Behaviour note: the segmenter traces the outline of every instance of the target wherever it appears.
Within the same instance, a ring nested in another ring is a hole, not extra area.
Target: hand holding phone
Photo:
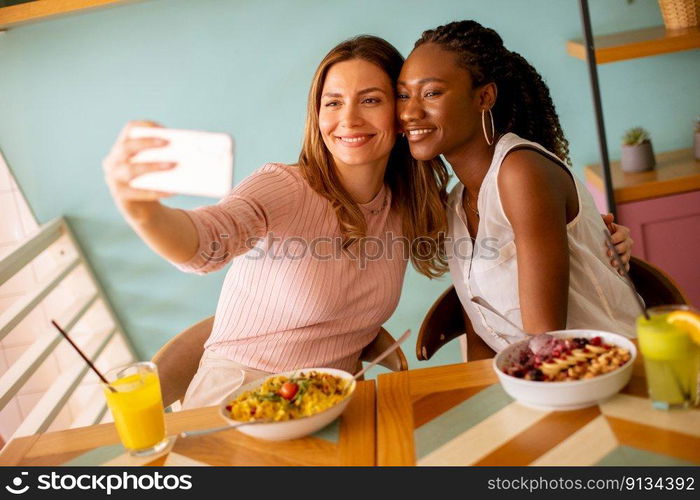
[[[155,127],[134,127],[129,130],[129,138],[156,138],[168,141],[166,146],[143,150],[130,159],[130,163],[177,163],[173,169],[146,173],[131,180],[129,185],[134,188],[171,193],[220,198],[226,195],[231,190],[233,159],[233,141],[228,134]]]

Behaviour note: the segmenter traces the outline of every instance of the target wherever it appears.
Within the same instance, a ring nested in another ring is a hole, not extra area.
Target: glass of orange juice
[[[104,375],[113,390],[103,383],[103,390],[113,417],[118,434],[123,445],[133,456],[146,456],[158,453],[167,447],[168,441],[166,437],[164,411],[159,380],[156,365],[151,362],[140,362],[113,369]]]

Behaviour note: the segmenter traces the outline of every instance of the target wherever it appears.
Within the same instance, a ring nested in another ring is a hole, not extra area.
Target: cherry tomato
[[[285,382],[281,387],[279,391],[279,395],[283,398],[288,400],[292,400],[297,393],[299,388],[299,386],[295,383],[289,382]]]

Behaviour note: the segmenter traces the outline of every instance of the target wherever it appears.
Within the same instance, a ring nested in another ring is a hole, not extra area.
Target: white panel
[[[34,371],[24,384],[19,389],[18,394],[20,395],[46,391],[52,384],[60,374],[58,363],[54,357],[49,355],[39,367],[34,370]]]
[[[70,370],[60,375],[22,423],[15,433],[15,436],[26,436],[45,431],[60,411],[89,368],[86,363],[75,366]],[[95,359],[102,351],[114,334],[114,331],[96,337],[87,348],[85,353],[90,359]]]
[[[37,278],[41,280],[58,266],[80,257],[78,253],[73,247],[68,235],[65,234],[60,237],[44,251],[34,259],[30,265],[34,268]]]
[[[55,271],[59,264],[59,261],[47,250],[34,259],[30,265],[33,268],[35,275],[39,281],[45,281],[47,276]]]
[[[76,258],[82,261],[84,256],[62,218],[51,221],[29,237],[4,245],[0,237],[0,299],[0,341],[0,434],[7,442],[18,427],[23,432],[92,424],[102,419],[111,420],[100,387],[93,373],[86,374],[87,367],[67,342],[50,327],[48,319],[57,316],[59,322],[81,348],[91,350],[97,342],[99,349],[105,348],[100,334],[94,332],[116,331],[106,353],[98,359],[100,368],[104,370],[134,361],[131,348],[121,331],[111,308],[86,262],[84,267],[78,264],[73,275],[65,266]],[[13,239],[37,227],[35,218],[10,176],[9,190],[16,198],[6,199],[6,211],[0,205],[0,218],[14,208],[15,217],[19,211],[20,223],[10,230],[4,220],[0,220],[0,234],[11,235]],[[0,156],[0,194],[9,185]],[[39,293],[38,281],[42,284],[51,283],[55,288],[47,293]],[[88,291],[94,291],[95,295],[85,302]],[[30,418],[22,423],[23,413]],[[10,321],[17,314],[23,317]]]
[[[113,340],[105,351],[104,355],[98,360],[98,368],[102,370],[107,371],[113,368],[125,365],[130,363],[136,361],[126,345],[122,334],[118,336]]]
[[[15,396],[19,406],[23,421],[31,412],[43,395],[43,392],[38,392],[34,393],[30,393]]]
[[[70,428],[81,427],[91,425],[98,423],[107,410],[105,397],[102,391],[102,387],[98,385],[81,385],[77,389],[69,401],[69,405],[74,416],[74,420],[71,425]],[[82,402],[77,400],[82,398]]]
[[[80,415],[84,409],[90,406],[96,399],[103,400],[101,385],[96,382],[92,379],[88,380],[88,376],[93,374],[90,370],[80,383],[79,387],[74,392],[68,400],[67,403],[71,408],[74,415]]]
[[[66,281],[67,281],[67,287],[75,290],[79,290],[94,289],[94,286],[91,280],[90,275],[85,266],[81,266],[73,272]]]
[[[2,348],[0,348],[0,376],[2,376],[7,370],[9,366],[5,358],[4,353]]]
[[[47,330],[48,324],[41,309],[29,309],[26,317],[12,328],[2,328],[12,318],[11,313],[18,308],[16,304],[0,317],[0,345],[4,347],[11,347],[26,346],[32,344],[41,334]]]
[[[89,294],[96,293],[95,287],[91,286],[87,286],[79,289],[69,286],[68,282],[74,274],[80,272],[81,264],[80,264],[72,270],[65,280],[57,285],[45,298],[42,303],[42,306],[46,315],[49,320],[60,316],[79,296],[83,296]]]
[[[79,256],[79,253],[73,244],[69,235],[67,234],[62,234],[55,242],[50,245],[46,251],[48,253],[58,260],[62,258],[70,258],[74,256]]]
[[[42,231],[18,242],[15,248],[0,261],[0,284],[4,283],[17,273],[50,245],[59,238],[64,231],[64,224],[63,219],[57,218],[42,226]]]
[[[79,260],[76,258],[71,262],[67,262],[63,267],[56,270],[43,281],[34,287],[32,291],[13,303],[9,310],[0,311],[0,340],[12,329],[16,330],[27,321],[30,321],[30,317],[36,317],[36,313],[40,311],[37,305],[58,286],[62,279],[70,273],[78,264]],[[42,310],[41,321],[45,323],[48,320]],[[18,320],[26,315],[28,316],[26,321],[22,321],[18,326]],[[33,314],[29,312],[36,307]]]
[[[7,309],[21,297],[21,295],[14,295],[4,296],[0,295],[0,315],[4,313]]]
[[[8,191],[13,188],[13,184],[10,171],[3,158],[0,153],[0,192]]]
[[[24,237],[24,232],[15,200],[15,196],[13,192],[0,192],[0,244],[5,244],[12,243]]]
[[[83,319],[81,319],[80,324],[75,326],[77,330],[79,326],[83,329],[88,332],[103,331],[108,328],[116,326],[113,320],[103,302],[98,301],[88,312]]]
[[[36,283],[35,276],[31,267],[27,266],[17,272],[3,284],[0,284],[0,296],[14,296],[27,293],[32,290]]]
[[[67,342],[61,342],[56,348],[53,353],[58,361],[61,372],[65,371],[69,369],[77,363],[83,363],[82,359],[72,346]],[[78,328],[81,322],[80,320],[70,332],[71,339],[83,350],[95,335],[108,329],[106,328],[99,330],[88,330]]]
[[[59,333],[52,333],[48,332],[40,338],[25,351],[22,355],[8,370],[0,379],[0,408],[2,408],[28,378],[36,367],[52,352],[55,347],[63,338]],[[66,315],[58,320],[60,325],[69,333],[83,313],[93,304],[97,297],[93,295],[92,297],[77,302],[75,307],[71,308]]]
[[[10,347],[6,347],[2,348],[7,364],[9,370],[14,363],[18,361],[29,347],[28,345],[20,345],[22,346]]]
[[[21,424],[22,417],[17,400],[12,400],[6,405],[4,409],[0,410],[0,434],[5,442],[8,442],[11,437],[14,433],[17,427]]]
[[[74,420],[74,416],[72,411],[69,406],[65,405],[58,413],[55,418],[51,423],[46,430],[46,432],[52,432],[56,431],[63,430],[70,428]]]
[[[106,403],[98,399],[96,399],[91,407],[87,408],[71,423],[70,428],[74,428],[87,426],[97,424],[101,422],[105,415],[109,413]]]
[[[1,259],[6,255],[10,253],[14,248],[14,244],[0,244],[0,259]]]
[[[31,234],[35,232],[40,228],[25,198],[19,190],[13,191],[19,216],[23,231],[23,236]]]

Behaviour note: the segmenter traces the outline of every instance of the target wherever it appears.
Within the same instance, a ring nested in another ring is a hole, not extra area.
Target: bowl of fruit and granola
[[[549,410],[572,410],[594,405],[616,394],[628,383],[632,373],[632,365],[637,355],[637,348],[628,338],[614,333],[592,330],[563,330],[535,336],[511,345],[498,353],[494,359],[494,369],[505,391],[520,403],[533,408]]]

